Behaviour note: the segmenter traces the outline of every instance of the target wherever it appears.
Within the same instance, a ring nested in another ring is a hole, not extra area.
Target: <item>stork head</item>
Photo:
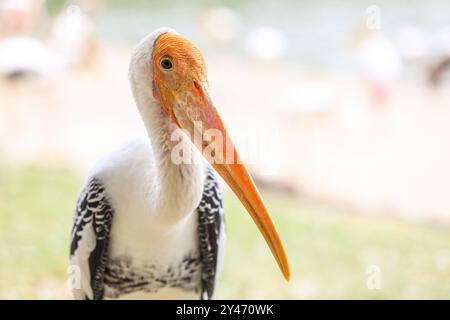
[[[148,74],[150,78],[145,79],[146,83],[151,85],[150,95],[163,112],[175,126],[190,133],[189,138],[194,137],[197,133],[202,139],[201,143],[191,141],[200,149],[207,147],[211,151],[206,158],[230,187],[245,207],[265,239],[285,278],[289,281],[290,275],[290,268],[284,247],[271,217],[246,167],[242,162],[231,140],[220,116],[210,96],[205,62],[201,52],[196,46],[189,41],[170,29],[161,29],[150,36],[152,48],[149,56],[144,58],[147,62],[143,63],[140,72],[148,66]],[[214,136],[208,135],[211,130],[215,132]]]

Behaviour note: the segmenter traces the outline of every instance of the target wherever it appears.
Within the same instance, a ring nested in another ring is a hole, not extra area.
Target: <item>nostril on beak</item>
[[[197,81],[195,81],[193,82],[195,89],[199,92],[197,93],[201,93],[203,92],[202,87]]]

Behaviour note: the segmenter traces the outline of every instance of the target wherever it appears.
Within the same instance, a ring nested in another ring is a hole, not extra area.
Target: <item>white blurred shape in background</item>
[[[394,44],[390,39],[379,32],[362,32],[356,47],[355,54],[356,62],[361,72],[367,83],[371,101],[373,105],[378,106],[384,105],[389,102],[393,92],[395,84],[400,78],[403,68],[403,64],[400,53]]]
[[[27,75],[32,75],[44,78],[51,78],[60,75],[70,67],[77,66],[90,60],[95,47],[95,29],[92,19],[81,11],[79,6],[71,5],[60,14],[52,25],[50,41],[42,41],[34,36],[31,28],[37,24],[42,13],[42,0],[2,0],[0,7],[0,28],[3,32],[3,37],[0,41],[0,75],[10,78]]]
[[[64,68],[64,64],[58,55],[40,41],[28,35],[34,28],[42,13],[42,1],[38,0],[2,0],[0,3],[0,33],[2,37],[0,41],[0,74],[7,77],[21,76],[31,74],[39,76],[46,76],[55,74],[61,72]]]
[[[9,37],[0,42],[0,75],[13,76],[19,74],[31,74],[44,77],[50,77],[58,74],[64,71],[65,67],[65,63],[62,57],[48,47],[43,43],[33,38],[24,36],[17,36],[13,37]]]
[[[51,32],[51,42],[54,49],[65,58],[68,65],[78,65],[83,63],[89,59],[95,39],[95,28],[92,19],[82,11],[80,7],[76,5],[71,5],[58,16],[53,24]]]
[[[356,56],[360,67],[364,75],[371,79],[375,79],[383,82],[390,83],[398,79],[402,70],[402,62],[399,53],[393,43],[386,37],[380,34],[372,34],[364,39],[357,48]]]
[[[254,58],[261,60],[274,60],[279,58],[283,56],[286,52],[288,48],[288,39],[286,35],[280,30],[276,28],[270,26],[266,26],[253,29],[246,37],[245,42],[245,46],[249,54]]]
[[[429,43],[428,41],[429,37],[425,31],[415,26],[409,25],[403,27],[396,33],[395,38],[395,42],[402,57],[407,61],[416,61],[424,59],[425,57],[429,55]]]

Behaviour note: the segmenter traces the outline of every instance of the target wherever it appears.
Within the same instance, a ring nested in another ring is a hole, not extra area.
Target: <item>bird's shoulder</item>
[[[108,179],[109,175],[118,174],[125,172],[129,174],[132,169],[137,172],[144,166],[149,166],[153,158],[153,155],[150,143],[147,139],[134,139],[118,147],[107,154],[94,164],[88,175],[90,177],[96,177],[102,179],[105,183]]]

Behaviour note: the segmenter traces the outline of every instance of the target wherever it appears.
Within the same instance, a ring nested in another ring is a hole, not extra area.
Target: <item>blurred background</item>
[[[248,163],[279,227],[292,263],[293,279],[289,285],[284,282],[260,236],[235,197],[226,190],[225,199],[228,240],[224,269],[216,291],[216,298],[256,299],[385,298],[450,299],[450,2],[443,0],[385,1],[273,1],[236,1],[0,0],[0,299],[71,299],[66,286],[70,230],[73,208],[86,171],[103,155],[131,138],[146,135],[130,93],[127,75],[129,52],[143,36],[160,26],[170,26],[197,44],[205,55],[213,96],[233,137]]]

